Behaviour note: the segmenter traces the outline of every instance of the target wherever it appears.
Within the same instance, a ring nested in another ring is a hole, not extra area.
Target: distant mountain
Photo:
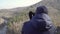
[[[25,10],[27,8],[25,7],[16,7],[18,8],[6,9],[0,9],[0,17],[3,16],[11,16],[21,12]]]
[[[1,9],[0,11],[15,11],[13,12],[18,11],[16,12],[24,10],[26,7],[15,7],[17,8],[7,9]]]

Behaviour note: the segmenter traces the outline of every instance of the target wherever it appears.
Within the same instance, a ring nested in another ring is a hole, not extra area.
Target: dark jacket
[[[30,21],[24,23],[22,31],[23,34],[42,34],[43,29],[45,29],[44,26],[45,28],[46,24],[42,17],[42,15],[38,15],[34,16]]]

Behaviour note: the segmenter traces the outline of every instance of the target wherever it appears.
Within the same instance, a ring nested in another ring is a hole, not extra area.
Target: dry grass
[[[24,22],[28,19],[28,17],[27,13],[23,12],[25,13],[21,13],[20,15],[12,17],[8,22],[7,26],[8,26],[7,34],[21,34],[21,30]]]

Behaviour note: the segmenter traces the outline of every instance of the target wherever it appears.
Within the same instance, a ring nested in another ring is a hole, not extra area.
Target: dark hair
[[[36,13],[38,14],[43,13],[48,14],[48,11],[46,7],[44,6],[39,6],[38,8],[37,6]]]
[[[31,10],[29,13],[29,18],[32,19],[32,18],[35,14],[35,12],[34,14]]]

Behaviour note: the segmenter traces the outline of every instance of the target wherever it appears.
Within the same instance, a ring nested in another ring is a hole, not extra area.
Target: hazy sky
[[[36,3],[42,0],[0,0],[0,9],[6,9],[18,7],[22,7],[31,5]]]

